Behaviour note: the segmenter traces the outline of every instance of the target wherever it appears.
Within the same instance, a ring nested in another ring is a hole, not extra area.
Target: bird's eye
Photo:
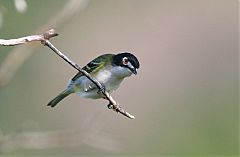
[[[122,61],[123,64],[125,65],[129,64],[127,63],[129,62],[127,57],[124,57]]]

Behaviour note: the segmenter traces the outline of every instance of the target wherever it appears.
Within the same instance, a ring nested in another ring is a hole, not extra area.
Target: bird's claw
[[[113,105],[111,104],[109,104],[107,105],[108,109],[113,109]]]
[[[110,104],[107,105],[108,109],[111,109],[117,112],[119,112],[119,108],[121,108],[117,105],[114,105],[110,103]]]

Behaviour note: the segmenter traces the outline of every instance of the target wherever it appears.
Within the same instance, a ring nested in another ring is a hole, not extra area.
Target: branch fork
[[[125,116],[131,119],[134,119],[135,117],[129,113],[124,110],[112,97],[107,91],[100,89],[104,89],[102,84],[88,73],[84,70],[77,64],[71,60],[54,46],[49,40],[51,40],[49,39],[58,35],[55,31],[54,29],[51,29],[40,35],[33,35],[15,39],[11,39],[7,40],[4,39],[0,39],[0,45],[7,46],[12,46],[21,44],[25,44],[29,42],[38,41],[40,41],[43,45],[48,47],[52,50],[59,56],[72,66],[74,68],[80,72],[81,72],[90,80],[96,85],[99,90],[109,102],[108,107],[108,108],[113,110],[118,113],[120,113]]]

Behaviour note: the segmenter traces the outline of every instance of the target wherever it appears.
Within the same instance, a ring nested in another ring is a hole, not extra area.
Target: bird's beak
[[[137,75],[137,69],[133,67],[129,67],[130,71],[134,74]]]
[[[133,66],[132,65],[129,61],[128,66],[128,67],[133,74],[137,75],[137,69]]]
[[[135,69],[132,70],[133,74],[137,75],[137,69],[133,68]]]

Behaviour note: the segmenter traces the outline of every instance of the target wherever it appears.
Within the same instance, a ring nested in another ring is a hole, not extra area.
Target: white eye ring
[[[127,63],[129,62],[127,57],[124,57],[122,61],[123,64],[125,65],[129,64]]]

